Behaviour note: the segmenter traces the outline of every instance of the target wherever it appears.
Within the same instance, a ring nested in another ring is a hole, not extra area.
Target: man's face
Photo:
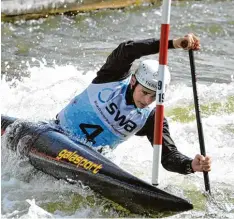
[[[141,109],[146,107],[151,104],[151,103],[155,101],[156,96],[156,92],[153,91],[146,88],[140,84],[137,84],[137,85],[133,93],[133,99],[136,106],[136,107]]]

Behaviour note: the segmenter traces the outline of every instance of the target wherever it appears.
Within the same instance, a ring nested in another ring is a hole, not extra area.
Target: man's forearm
[[[194,172],[192,169],[191,162],[192,164],[192,159],[182,154],[178,151],[174,151],[170,153],[166,155],[168,156],[162,157],[162,164],[165,169],[172,172],[176,172],[182,174],[189,174]]]
[[[102,67],[97,73],[97,77],[93,80],[93,83],[98,83],[96,84],[103,83],[117,81],[121,80],[129,76],[130,72],[129,71],[131,67],[134,60],[138,59],[144,56],[155,54],[159,52],[160,45],[160,41],[153,38],[151,39],[142,40],[134,41],[128,41],[120,44],[108,57],[105,64]],[[168,48],[174,48],[173,44],[173,40],[169,40],[168,44]]]

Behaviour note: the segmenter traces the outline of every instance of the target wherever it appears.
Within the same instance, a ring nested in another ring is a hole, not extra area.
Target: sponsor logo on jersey
[[[112,116],[114,116],[114,121],[118,122],[118,124],[121,128],[122,126],[124,130],[130,133],[134,131],[134,130],[137,126],[137,124],[129,119],[127,119],[125,115],[122,115],[120,110],[116,104],[112,102],[111,103],[107,103],[108,101],[112,99],[115,93],[113,89],[109,88],[103,88],[98,94],[98,100],[102,103],[106,103],[108,104],[105,108],[108,114]],[[99,106],[99,105],[95,100],[95,105],[96,105],[99,111],[103,116],[108,124],[110,124],[112,128],[120,134],[123,135],[123,132],[119,133],[113,125],[112,126],[109,120],[105,115],[105,114]]]
[[[126,131],[131,132],[137,127],[137,124],[130,120],[127,120],[125,115],[121,115],[121,114],[120,110],[119,110],[117,105],[115,103],[111,103],[105,108],[110,115],[114,115],[115,117],[114,116],[114,121],[119,121],[119,126],[123,127]]]

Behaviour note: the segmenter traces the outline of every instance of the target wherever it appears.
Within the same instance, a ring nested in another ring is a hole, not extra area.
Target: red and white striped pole
[[[162,11],[162,15],[161,32],[160,41],[159,64],[159,77],[157,89],[156,102],[155,124],[154,125],[154,135],[153,156],[152,179],[152,184],[156,186],[157,185],[159,184],[159,173],[161,163],[162,145],[163,122],[164,116],[164,97],[165,89],[164,76],[165,68],[167,64],[168,56],[168,43],[170,23],[171,0],[163,0]]]

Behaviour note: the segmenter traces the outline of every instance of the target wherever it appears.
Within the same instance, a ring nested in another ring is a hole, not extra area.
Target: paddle
[[[194,57],[193,50],[189,50],[189,56],[191,71],[192,82],[194,98],[194,102],[195,108],[197,125],[199,138],[200,148],[201,154],[206,157],[206,153],[204,139],[203,132],[202,123],[200,115],[200,110],[198,96],[197,91],[196,78],[196,74]],[[207,191],[211,194],[209,178],[208,172],[205,172],[204,170],[203,175],[204,175],[205,189]]]

